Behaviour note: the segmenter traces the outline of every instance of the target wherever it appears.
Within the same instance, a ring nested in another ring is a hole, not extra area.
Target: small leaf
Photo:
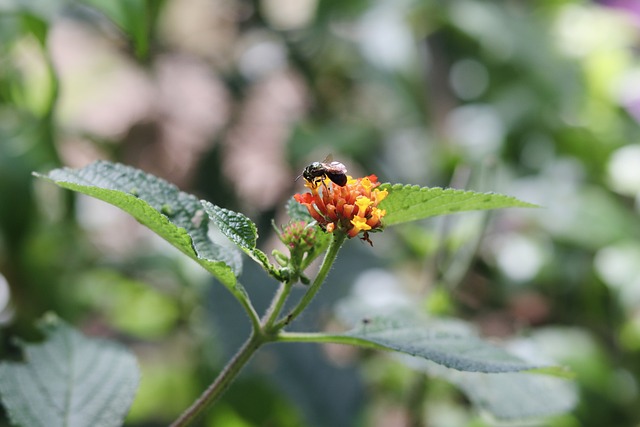
[[[244,251],[248,253],[252,252],[256,247],[257,237],[258,237],[256,225],[247,217],[243,214],[220,207],[202,199],[201,203],[209,217],[220,230],[227,237]]]
[[[45,342],[38,344],[22,344],[26,363],[6,362],[0,363],[0,395],[13,423],[17,425],[32,427],[66,426],[71,427],[98,427],[120,426],[133,400],[140,378],[139,370],[134,356],[126,349],[115,343],[100,339],[88,339],[55,316],[49,316],[41,327],[46,336]]]
[[[430,321],[419,323],[395,321],[387,318],[373,318],[364,322],[357,328],[342,335],[355,338],[361,341],[372,344],[376,347],[396,351],[423,358],[447,367],[462,371],[494,373],[503,372],[514,372],[542,368],[543,365],[526,362],[502,349],[483,340],[473,334],[466,328],[457,327],[454,323]]]
[[[103,161],[99,161],[77,170],[68,168],[56,169],[45,175],[35,174],[41,178],[46,179],[62,187],[98,198],[122,209],[204,267],[237,295],[245,295],[235,280],[241,269],[241,257],[237,251],[214,244],[208,237],[208,222],[200,202],[195,196],[182,192],[178,188],[164,180],[134,168],[120,164]]]
[[[379,186],[381,190],[386,189],[390,194],[381,202],[379,207],[388,211],[382,222],[386,225],[390,225],[427,218],[433,216],[449,214],[463,211],[486,210],[513,207],[537,207],[536,205],[521,201],[513,197],[494,193],[483,193],[462,190],[424,187],[389,183]]]
[[[210,220],[219,228],[221,232],[253,259],[265,267],[268,271],[272,272],[274,268],[270,263],[265,253],[258,249],[256,246],[258,235],[256,225],[247,217],[243,214],[220,207],[202,199],[201,203]]]

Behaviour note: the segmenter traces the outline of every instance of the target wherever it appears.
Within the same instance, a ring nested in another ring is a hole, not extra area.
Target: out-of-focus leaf
[[[117,344],[100,339],[88,339],[56,317],[51,317],[41,326],[47,338],[43,344],[22,344],[26,359],[25,363],[7,362],[0,364],[0,392],[3,403],[14,423],[21,426],[38,427],[64,426],[73,427],[97,427],[120,426],[133,400],[140,376],[136,361],[131,353]]]
[[[236,294],[244,293],[237,285],[236,276],[241,271],[241,258],[236,251],[215,244],[207,237],[208,227],[207,218],[199,201],[195,196],[182,192],[176,187],[166,181],[137,169],[121,164],[99,161],[78,170],[68,168],[56,169],[45,175],[35,174],[41,178],[46,179],[62,187],[95,197],[119,207],[136,218],[139,222],[148,227],[205,268]]]
[[[454,213],[464,211],[487,210],[514,207],[536,207],[536,205],[521,201],[513,197],[494,193],[482,193],[453,189],[445,189],[437,187],[432,188],[398,184],[383,184],[379,189],[388,190],[389,194],[380,204],[380,209],[385,209],[387,213],[383,220],[384,225],[389,225],[422,219],[434,216]]]
[[[153,357],[140,360],[143,381],[141,383],[134,402],[127,416],[127,421],[134,425],[144,424],[145,420],[152,419],[159,425],[167,425],[180,413],[193,402],[193,398],[201,392],[202,384],[194,374],[194,367],[190,364],[195,356],[187,351],[183,355],[190,354],[182,359],[173,358],[170,362],[160,357]],[[176,343],[166,342],[160,347],[156,347],[158,353],[166,356]]]
[[[41,46],[46,49],[47,36],[49,27],[48,22],[38,17],[36,17],[30,14],[25,14],[22,20],[23,26],[29,30],[36,38]]]
[[[414,358],[404,357],[404,361],[413,368],[423,370],[430,375],[441,378],[458,386],[479,410],[502,422],[529,421],[533,419],[557,415],[571,410],[576,404],[578,399],[575,383],[568,379],[534,373],[522,372],[494,373],[464,372],[448,368],[426,361]]]
[[[180,319],[179,301],[151,287],[147,284],[124,276],[112,270],[95,270],[79,278],[74,291],[78,299],[87,304],[106,318],[110,324],[128,334],[145,339],[158,339],[174,328]]]
[[[155,0],[150,2],[145,0],[81,0],[85,3],[94,7],[103,13],[119,27],[129,38],[132,42],[135,52],[137,58],[142,59],[146,58],[148,54],[150,41],[150,30],[157,15],[158,9],[163,1]]]
[[[373,289],[369,287],[356,287],[350,296],[342,300],[338,306],[337,315],[347,324],[359,323],[357,336],[370,340],[387,348],[400,351],[397,358],[410,367],[452,383],[460,388],[479,409],[490,414],[493,418],[505,421],[528,420],[558,414],[569,410],[578,402],[575,386],[568,378],[572,374],[561,367],[551,366],[548,357],[543,360],[530,354],[531,346],[516,346],[498,347],[480,338],[471,325],[461,320],[446,318],[428,318],[417,308],[414,300],[388,282],[384,287],[379,284]],[[397,319],[397,327],[392,321],[371,319],[365,316],[372,313],[384,313],[380,319]],[[528,350],[524,358],[520,358],[523,348]],[[386,301],[383,308],[375,305],[381,301]],[[510,352],[520,349],[518,354]],[[379,271],[376,276],[384,276]],[[383,326],[375,326],[378,321]],[[369,295],[374,290],[376,295]]]
[[[75,0],[0,0],[0,13],[18,13],[29,14],[37,17],[47,22],[51,21],[54,18],[65,8]]]
[[[575,244],[596,250],[608,245],[632,236],[637,239],[640,235],[640,223],[632,212],[625,210],[623,204],[610,193],[594,186],[583,186],[561,200],[556,200],[554,206],[540,219],[546,222],[544,226],[559,239],[565,239]]]

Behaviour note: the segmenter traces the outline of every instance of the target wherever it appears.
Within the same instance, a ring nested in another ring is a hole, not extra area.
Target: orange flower
[[[326,232],[332,232],[337,229],[346,233],[348,237],[352,238],[363,232],[362,239],[371,243],[368,237],[368,233],[382,230],[381,220],[387,212],[378,208],[378,204],[388,195],[388,191],[376,189],[380,184],[374,174],[366,177],[355,179],[348,177],[347,183],[342,187],[326,179],[319,186],[309,182],[305,185],[312,191],[302,194],[295,194],[293,199],[306,206],[310,214]]]

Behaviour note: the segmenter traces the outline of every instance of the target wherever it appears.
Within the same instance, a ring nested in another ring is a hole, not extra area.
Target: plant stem
[[[421,373],[414,378],[409,390],[409,394],[406,400],[406,407],[409,419],[408,422],[409,427],[426,427],[425,416],[425,410],[427,399],[426,399],[428,379],[426,374]]]
[[[362,338],[340,334],[320,333],[294,332],[280,332],[274,340],[276,342],[303,342],[324,343],[341,344],[380,350],[390,350],[388,348],[376,343]]]
[[[266,312],[263,318],[261,327],[266,331],[270,330],[277,317],[280,313],[285,302],[287,298],[290,293],[292,287],[292,283],[289,280],[280,284],[278,291],[274,297],[270,306]]]
[[[292,285],[294,284],[288,281],[281,284],[277,294],[275,296],[271,305],[265,314],[262,320],[262,326],[264,331],[268,333],[272,331],[276,332],[280,329],[274,328],[272,329],[273,324],[282,310],[282,308],[287,300],[287,298],[291,292]]]
[[[251,336],[244,344],[220,373],[216,379],[190,407],[182,413],[178,419],[170,427],[180,427],[187,426],[193,422],[206,408],[219,398],[261,345],[265,343],[264,337],[254,332]]]
[[[290,323],[306,308],[315,296],[324,282],[333,264],[342,245],[346,238],[346,234],[341,232],[335,231],[331,242],[328,248],[319,271],[314,280],[304,295],[293,310],[284,318],[280,320],[274,325],[273,329],[278,331]]]

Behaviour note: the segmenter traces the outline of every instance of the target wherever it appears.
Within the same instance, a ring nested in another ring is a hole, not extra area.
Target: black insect
[[[308,182],[315,186],[319,185],[319,183],[323,181],[325,177],[330,179],[334,183],[340,186],[344,186],[347,182],[347,170],[344,164],[333,160],[331,154],[322,162],[313,162],[304,169],[302,173],[297,179],[301,176]]]

